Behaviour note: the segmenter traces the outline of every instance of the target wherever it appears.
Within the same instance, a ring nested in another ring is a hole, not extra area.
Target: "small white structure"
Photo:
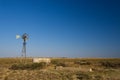
[[[93,72],[93,69],[91,68],[90,67],[89,72]]]
[[[33,58],[33,63],[37,63],[44,62],[48,64],[52,61],[51,60],[50,58]]]
[[[55,69],[58,70],[62,70],[63,68],[63,66],[55,66]]]

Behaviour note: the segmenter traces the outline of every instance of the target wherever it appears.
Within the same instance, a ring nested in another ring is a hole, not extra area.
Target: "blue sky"
[[[17,34],[21,35],[24,33],[28,33],[29,35],[29,39],[27,42],[27,56],[42,57],[116,57],[120,58],[120,1],[118,0],[0,0],[0,38],[1,36],[0,43],[0,57],[17,57],[21,56],[22,43],[22,39],[15,40],[15,35]]]

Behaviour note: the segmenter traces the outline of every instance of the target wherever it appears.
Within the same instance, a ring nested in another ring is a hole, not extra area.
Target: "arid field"
[[[32,62],[32,58],[27,58],[26,60],[19,58],[0,58],[0,80],[120,80],[120,58],[86,58],[49,58],[51,59],[51,63],[47,64],[43,62],[41,63],[34,63]]]

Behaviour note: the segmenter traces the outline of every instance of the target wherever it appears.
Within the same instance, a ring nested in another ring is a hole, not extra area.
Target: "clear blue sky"
[[[15,35],[18,34],[22,35],[24,33],[28,33],[30,38],[27,42],[27,56],[48,57],[116,57],[120,58],[120,0],[0,0],[0,57],[17,57],[21,56],[22,43],[22,39],[18,39],[18,40],[15,39]]]

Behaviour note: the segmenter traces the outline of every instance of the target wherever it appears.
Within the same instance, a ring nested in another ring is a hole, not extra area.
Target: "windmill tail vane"
[[[19,39],[21,36],[20,35],[16,35],[16,39]]]

